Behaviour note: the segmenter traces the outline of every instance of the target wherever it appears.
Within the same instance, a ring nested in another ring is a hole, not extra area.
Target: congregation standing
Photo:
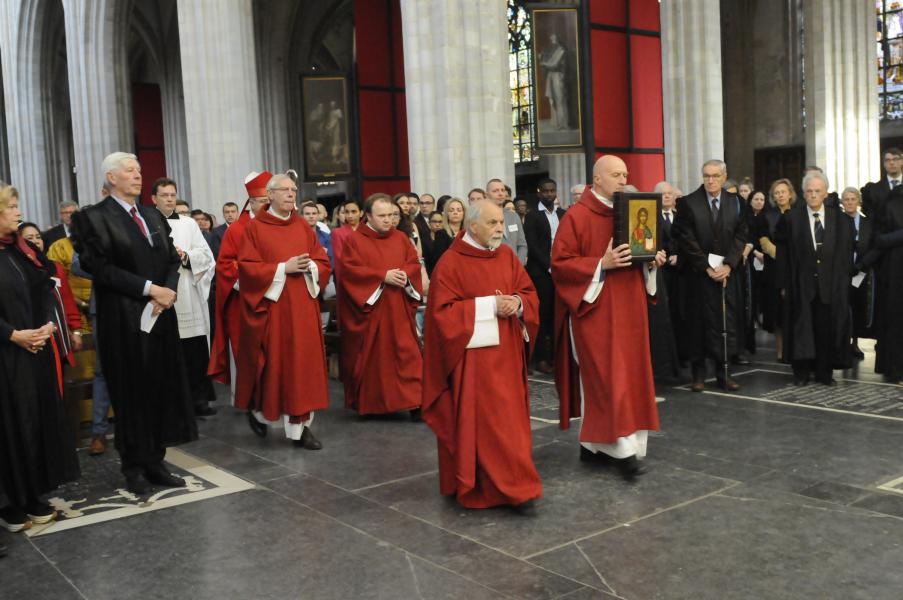
[[[55,518],[45,494],[80,475],[63,404],[62,367],[81,347],[81,333],[92,333],[96,349],[91,455],[105,453],[109,406],[115,415],[115,444],[127,490],[142,496],[157,487],[185,486],[164,464],[165,448],[197,439],[197,419],[215,416],[213,381],[231,386],[231,402],[259,437],[278,427],[299,448],[316,451],[329,445],[314,434],[314,415],[330,408],[324,326],[337,328],[345,407],[361,417],[401,412],[427,424],[437,436],[440,492],[473,509],[509,504],[525,510],[541,495],[542,485],[531,454],[529,378],[532,369],[554,377],[560,401],[560,428],[579,418],[579,460],[614,469],[628,481],[644,474],[650,432],[659,430],[654,379],[689,372],[690,390],[701,392],[711,372],[726,392],[740,389],[730,370],[756,352],[756,330],[774,334],[778,359],[792,366],[795,385],[834,385],[833,370],[847,368],[861,355],[858,337],[878,337],[876,370],[894,384],[903,384],[903,317],[892,307],[900,291],[903,244],[903,151],[887,149],[882,180],[835,194],[821,169],[809,167],[798,187],[782,178],[765,190],[727,180],[727,164],[715,159],[701,165],[701,186],[685,196],[669,181],[657,184],[662,210],[653,218],[662,234],[653,260],[635,262],[629,244],[613,245],[613,195],[628,189],[628,164],[611,154],[595,161],[591,184],[568,189],[567,207],[561,207],[556,181],[543,178],[530,198],[511,198],[511,188],[496,178],[462,196],[407,193],[343,199],[332,211],[312,198],[298,202],[297,180],[289,174],[251,173],[244,180],[246,201],[224,203],[222,226],[178,197],[178,183],[165,177],[152,183],[152,207],[139,202],[144,183],[136,156],[116,151],[103,161],[102,201],[81,210],[71,201],[60,204],[60,223],[42,233],[19,212],[16,188],[0,185],[0,495],[0,525],[14,532]]]

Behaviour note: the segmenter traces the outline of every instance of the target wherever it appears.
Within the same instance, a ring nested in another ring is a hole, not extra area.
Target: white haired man
[[[163,462],[166,447],[194,440],[198,436],[180,342],[174,306],[181,262],[170,236],[170,228],[160,211],[137,204],[142,186],[141,167],[134,154],[116,152],[106,157],[100,167],[111,193],[103,201],[75,214],[73,221],[73,238],[82,269],[92,275],[97,307],[97,322],[100,335],[97,342],[116,419],[115,445],[119,452],[128,490],[142,496],[150,491],[150,484],[168,487],[182,487],[185,481],[168,473]]]

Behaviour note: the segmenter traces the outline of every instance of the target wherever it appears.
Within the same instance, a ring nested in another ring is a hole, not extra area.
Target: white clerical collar
[[[292,215],[291,216],[291,212],[286,216],[282,216],[275,212],[271,205],[267,212],[272,215],[281,220],[286,221],[290,219]]]
[[[604,197],[596,192],[595,189],[591,188],[592,194],[601,202],[608,207],[611,208],[613,207],[613,202]]]
[[[486,251],[495,251],[491,248],[479,244],[466,230],[462,238],[465,243],[471,246],[478,249]]]

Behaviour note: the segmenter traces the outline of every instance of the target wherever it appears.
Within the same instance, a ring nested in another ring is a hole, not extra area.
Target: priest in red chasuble
[[[593,182],[562,219],[553,245],[551,270],[556,289],[556,382],[560,399],[560,427],[567,430],[571,418],[583,416],[580,430],[581,460],[607,462],[617,467],[627,480],[645,472],[640,460],[646,455],[648,432],[659,428],[650,355],[647,314],[647,294],[655,296],[655,269],[665,263],[665,251],[659,251],[652,263],[632,264],[629,244],[613,247],[613,194],[626,186],[628,174],[626,164],[618,156],[606,155],[594,164]]]
[[[240,217],[226,229],[216,263],[216,301],[214,317],[214,335],[211,346],[208,374],[212,379],[224,384],[231,384],[232,402],[234,406],[235,394],[235,362],[239,353],[238,346],[240,315],[240,303],[238,293],[238,252],[247,225],[267,199],[266,184],[272,177],[271,173],[265,171],[261,173],[251,172],[245,179],[245,186],[248,197]]]
[[[541,483],[533,463],[527,378],[528,343],[536,336],[539,323],[539,300],[533,284],[511,248],[502,244],[505,224],[502,209],[489,201],[478,201],[467,209],[463,233],[458,236],[433,271],[425,324],[423,399],[423,418],[437,435],[441,494],[455,496],[461,505],[470,508],[485,508],[500,505],[521,505],[541,496]]]
[[[247,225],[238,256],[241,320],[239,346],[241,350],[237,358],[236,408],[248,409],[256,434],[266,435],[267,425],[284,426],[286,436],[297,446],[316,451],[322,447],[310,429],[314,411],[328,408],[327,370],[318,296],[328,280],[331,271],[328,257],[310,226],[298,216],[294,206],[297,190],[294,182],[288,175],[275,175],[266,186],[269,205],[265,205]]]
[[[337,291],[338,311],[341,316],[341,366],[346,406],[364,415],[411,411],[412,420],[420,420],[422,360],[415,317],[422,293],[421,268],[416,250],[406,235],[392,227],[393,204],[390,195],[374,193],[365,203],[366,223],[362,224],[346,240],[340,257],[337,253],[335,259],[341,265]]]

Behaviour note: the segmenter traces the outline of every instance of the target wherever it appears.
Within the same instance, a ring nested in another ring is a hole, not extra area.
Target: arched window
[[[533,60],[531,51],[532,41],[532,32],[530,15],[524,6],[524,0],[508,0],[508,28],[510,81],[512,112],[513,152],[515,163],[539,160],[535,145],[535,120]]]

